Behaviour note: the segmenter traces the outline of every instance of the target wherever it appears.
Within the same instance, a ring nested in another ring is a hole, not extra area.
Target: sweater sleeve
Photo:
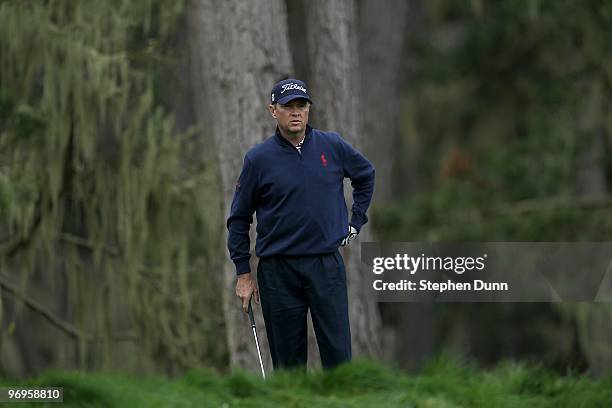
[[[228,248],[231,259],[235,263],[237,276],[238,275],[250,272],[250,228],[253,221],[253,214],[255,211],[255,207],[257,187],[257,174],[250,160],[245,156],[243,167],[237,183],[231,206],[230,214],[227,220],[228,236]]]
[[[343,164],[344,176],[350,178],[353,189],[353,198],[352,213],[350,225],[354,227],[359,231],[368,220],[366,213],[371,201],[374,190],[375,178],[375,169],[369,160],[361,153],[340,137],[343,153]]]

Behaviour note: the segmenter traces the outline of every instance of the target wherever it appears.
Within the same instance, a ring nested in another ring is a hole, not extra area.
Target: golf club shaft
[[[253,311],[251,304],[251,301],[249,300],[248,312],[255,340],[261,369],[262,375],[264,379],[266,378],[259,344],[258,339]]]

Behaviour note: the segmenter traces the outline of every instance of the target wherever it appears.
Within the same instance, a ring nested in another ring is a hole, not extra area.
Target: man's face
[[[303,132],[308,122],[309,108],[310,104],[306,99],[298,98],[299,99],[294,99],[283,105],[278,103],[270,106],[269,107],[270,112],[277,122],[280,129],[287,133],[294,134],[299,134]]]

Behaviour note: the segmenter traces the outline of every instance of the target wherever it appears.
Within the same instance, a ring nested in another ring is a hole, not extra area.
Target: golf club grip
[[[249,317],[252,327],[256,326],[255,325],[255,321],[252,307],[251,302],[251,300],[249,300],[248,311]]]

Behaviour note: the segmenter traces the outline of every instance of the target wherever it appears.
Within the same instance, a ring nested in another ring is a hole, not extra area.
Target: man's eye
[[[286,104],[280,104],[280,106],[284,109],[290,109],[294,108],[301,109],[305,109],[307,106],[307,102],[299,102],[301,103],[290,104],[284,105]]]

